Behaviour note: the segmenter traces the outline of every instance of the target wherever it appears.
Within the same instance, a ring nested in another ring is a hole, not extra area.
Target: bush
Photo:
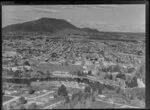
[[[128,67],[127,72],[130,73],[134,72],[135,68],[129,68]]]
[[[126,78],[125,74],[120,73],[116,75],[116,78],[119,78],[125,80]]]
[[[2,95],[5,95],[5,92],[3,90]]]
[[[28,108],[29,109],[37,109],[37,104],[35,103],[33,103],[29,105]]]
[[[88,75],[92,75],[91,69],[89,72],[88,70]]]
[[[31,87],[28,92],[30,94],[34,94],[35,90],[34,91]]]
[[[84,90],[84,92],[91,93],[91,89],[90,86],[86,86]]]
[[[54,98],[56,99],[57,98],[57,94],[54,94]]]
[[[26,101],[25,98],[21,96],[19,99],[19,101],[22,105],[23,104],[27,103],[27,99]]]
[[[77,74],[78,76],[82,76],[82,72],[79,70],[78,69]]]
[[[129,80],[125,82],[128,87],[137,87],[138,86],[137,82],[137,78],[135,77],[133,77],[130,82],[130,80]]]
[[[66,86],[62,85],[60,85],[62,86],[58,88],[58,95],[61,96],[67,96],[68,94],[68,92]]]
[[[99,88],[98,90],[98,94],[102,94],[102,88]]]
[[[25,106],[24,105],[20,105],[19,110],[26,110]]]
[[[30,66],[30,64],[27,60],[26,62],[25,60],[24,65]]]
[[[104,79],[108,79],[112,80],[113,78],[112,74],[106,74],[104,78]]]
[[[65,99],[65,103],[69,103],[70,101],[70,100],[69,96],[66,96]]]
[[[118,86],[118,88],[116,88],[116,92],[118,95],[121,91],[121,90]]]

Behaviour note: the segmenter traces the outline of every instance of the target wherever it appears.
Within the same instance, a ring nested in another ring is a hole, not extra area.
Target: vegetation
[[[30,61],[26,61],[25,60],[24,65],[31,66],[29,62]]]
[[[126,78],[125,74],[120,73],[116,75],[116,78],[120,78],[121,79],[126,80]]]
[[[137,82],[137,78],[135,77],[134,77],[130,80],[128,80],[125,82],[127,86],[132,88],[133,87],[137,87],[138,86]]]
[[[34,91],[31,87],[28,91],[29,94],[34,94],[35,90]]]
[[[26,108],[22,103],[19,107],[19,110],[26,110]]]
[[[68,92],[66,86],[62,85],[60,85],[62,86],[58,88],[58,96],[68,96]]]
[[[23,104],[27,103],[27,99],[26,101],[25,98],[21,96],[19,99],[19,101],[22,105]]]
[[[37,104],[35,103],[31,103],[28,107],[28,109],[38,109]]]
[[[88,93],[91,93],[91,89],[90,86],[86,86],[84,91]]]

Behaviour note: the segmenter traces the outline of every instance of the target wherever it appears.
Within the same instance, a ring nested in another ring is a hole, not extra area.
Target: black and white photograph
[[[146,5],[144,4],[72,4],[52,5],[46,4],[48,5],[2,5],[2,86],[2,110],[13,110],[48,109],[94,109],[127,108],[145,108],[145,97],[146,82],[145,78],[146,66],[145,62],[146,56]]]

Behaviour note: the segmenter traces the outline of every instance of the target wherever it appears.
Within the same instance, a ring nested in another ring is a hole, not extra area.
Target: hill
[[[80,28],[75,26],[67,21],[63,19],[49,18],[45,18],[45,17],[37,20],[21,23],[17,24],[9,25],[3,28],[2,30],[4,35],[8,35],[4,33],[11,33],[9,32],[17,33],[18,36],[18,33],[48,33],[60,36],[64,35],[75,35],[84,37],[86,36],[90,36],[85,38],[87,38],[99,40],[101,39],[110,40],[117,40],[124,41],[122,40],[129,41],[134,41],[141,40],[145,40],[145,33],[138,33],[120,32],[100,32],[96,29],[86,28]],[[72,36],[74,37],[76,36]]]
[[[64,29],[65,31],[63,32],[67,32],[66,30],[71,30],[71,34],[73,31],[73,33],[77,32],[78,33],[88,33],[86,32],[91,33],[98,32],[98,30],[87,28],[79,28],[75,26],[67,21],[63,19],[49,18],[40,18],[40,19],[32,21],[21,23],[17,24],[9,25],[3,28],[3,32],[37,32],[41,33],[42,31],[42,33],[46,32],[53,33],[62,32]]]
[[[53,33],[67,28],[70,29],[76,29],[78,28],[65,20],[61,19],[49,18],[43,18],[33,21],[26,22],[18,24],[9,25],[3,28],[3,31],[6,32],[13,32],[17,31],[30,32],[48,32]]]

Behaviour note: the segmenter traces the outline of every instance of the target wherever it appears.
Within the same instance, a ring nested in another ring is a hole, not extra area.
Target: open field
[[[12,99],[14,97],[8,96],[3,96],[3,102],[5,102]]]

